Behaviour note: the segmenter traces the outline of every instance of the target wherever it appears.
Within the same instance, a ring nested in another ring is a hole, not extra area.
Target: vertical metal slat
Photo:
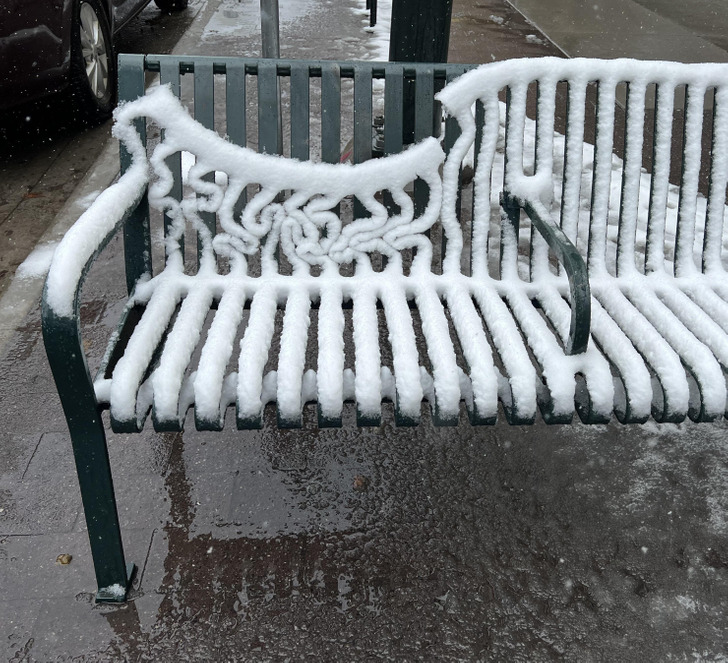
[[[459,124],[455,118],[448,117],[445,123],[444,151],[448,155],[453,146],[462,133]],[[461,218],[462,192],[462,164],[458,177],[458,190],[456,206],[456,213],[458,218]],[[447,83],[451,82],[467,71],[467,68],[457,68],[453,70],[448,70],[447,77]],[[447,248],[445,235],[442,231],[439,272],[441,271]]]
[[[657,86],[655,98],[653,150],[649,213],[646,240],[646,257],[645,272],[661,271],[664,266],[664,253],[665,225],[669,184],[671,148],[675,90],[673,84],[663,83]]]
[[[582,81],[569,81],[567,85],[565,147],[560,225],[567,237],[576,245],[578,240],[578,232],[580,205],[581,175],[583,164],[583,154],[586,96],[586,83]]]
[[[403,68],[399,66],[389,66],[385,74],[385,112],[384,135],[384,153],[387,155],[401,152],[403,147],[403,85],[404,81]]]
[[[702,267],[704,272],[721,269],[722,238],[725,212],[726,184],[728,177],[728,168],[723,159],[716,159],[715,155],[728,153],[728,88],[724,87],[715,88],[713,111],[713,125],[711,154],[713,155],[709,184],[708,199],[703,250]]]
[[[606,250],[612,158],[614,117],[615,113],[615,81],[603,80],[598,83],[597,92],[597,104],[595,128],[595,142],[593,176],[588,254],[588,267],[590,276],[606,272]]]
[[[141,275],[152,272],[151,255],[151,244],[149,220],[149,207],[146,192],[124,226],[124,251],[127,290],[130,294]],[[143,95],[145,87],[145,63],[143,55],[121,55],[119,59],[119,102],[130,101]],[[120,159],[122,176],[131,165],[131,156],[122,143],[120,147]],[[146,118],[139,118],[133,122],[143,145],[146,145]]]
[[[354,106],[353,149],[353,163],[360,163],[371,159],[372,155],[373,126],[372,107],[372,75],[370,67],[357,64],[354,68]],[[362,218],[370,215],[359,200],[355,198],[354,203],[354,218]]]
[[[637,83],[627,83],[627,94],[623,169],[621,187],[618,237],[617,246],[617,275],[621,276],[635,271],[635,250],[642,155],[646,85]]]
[[[280,143],[280,137],[278,129],[280,120],[279,116],[277,68],[275,61],[259,60],[258,66],[258,152],[272,154],[281,154],[282,145]]]
[[[195,119],[208,129],[214,130],[214,79],[212,61],[207,60],[196,63],[194,74],[194,113]],[[200,212],[200,217],[212,236],[216,234],[216,218],[213,212]],[[197,251],[198,267],[202,256],[203,243],[198,232]],[[215,173],[213,172],[205,175],[202,179],[208,182],[214,182]]]
[[[341,78],[339,65],[334,63],[324,63],[322,67],[322,77],[321,86],[322,90],[321,107],[322,137],[322,161],[329,163],[338,163],[341,155]]]
[[[415,90],[415,143],[429,136],[433,135],[434,74],[432,67],[424,66],[416,69]],[[414,184],[414,197],[415,215],[419,216],[426,207],[428,198],[428,186],[419,178]]]
[[[180,82],[179,61],[171,58],[162,58],[160,61],[160,85],[170,85],[171,90],[178,98],[180,95]],[[181,153],[178,152],[167,157],[166,163],[173,177],[173,185],[169,195],[176,200],[181,201],[183,188],[182,183]],[[164,217],[164,232],[165,236],[168,234],[171,223],[171,219],[165,212]],[[179,242],[181,254],[184,254],[184,238],[182,237]]]
[[[307,64],[294,62],[291,65],[290,92],[291,122],[291,157],[302,160],[308,160],[310,153],[310,103],[309,68]]]
[[[229,140],[238,145],[247,146],[247,132],[246,113],[247,103],[245,62],[234,60],[226,63],[226,117],[227,125],[226,130]],[[234,208],[234,213],[236,218],[240,216],[247,201],[247,194],[243,189]]]
[[[700,165],[703,112],[705,89],[697,85],[688,85],[686,91],[685,112],[682,155],[683,163],[680,187],[680,195],[675,243],[675,259],[674,264],[676,276],[684,276],[694,273],[697,269],[693,256]]]

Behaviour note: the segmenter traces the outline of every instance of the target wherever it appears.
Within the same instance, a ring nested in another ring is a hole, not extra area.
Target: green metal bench
[[[132,575],[123,552],[101,412],[108,407],[113,432],[140,431],[150,412],[155,430],[182,431],[190,408],[198,430],[220,430],[231,407],[239,429],[260,426],[264,407],[275,404],[280,427],[300,427],[305,403],[316,402],[319,426],[340,426],[345,402],[355,402],[359,426],[379,426],[383,401],[393,401],[397,425],[418,425],[425,400],[435,425],[458,425],[463,407],[472,424],[495,424],[500,412],[512,424],[571,422],[575,413],[586,423],[607,422],[613,414],[622,422],[711,420],[725,413],[728,357],[728,294],[723,264],[723,221],[727,172],[723,156],[707,162],[707,198],[700,196],[701,138],[707,130],[714,155],[727,155],[725,66],[543,59],[497,63],[469,72],[470,66],[258,60],[231,58],[121,55],[119,65],[121,102],[115,132],[122,142],[120,180],[103,193],[65,237],[54,258],[43,297],[43,330],[48,356],[70,430],[99,589],[97,600],[124,601]],[[90,376],[81,341],[79,306],[83,276],[110,238],[123,232],[129,301],[95,379]],[[670,184],[674,116],[681,115],[685,148],[679,188]],[[384,117],[384,157],[372,159],[374,116]],[[415,146],[402,145],[407,112],[413,113]],[[612,143],[624,107],[625,149]],[[158,74],[162,86],[143,96],[148,73]],[[402,108],[405,87],[413,89],[414,109]],[[675,94],[687,90],[686,113],[674,105]],[[339,163],[348,138],[352,146],[352,163]],[[644,104],[655,98],[654,129]],[[176,98],[194,106],[194,121]],[[147,143],[148,125],[162,136]],[[594,147],[584,139],[595,126]],[[713,113],[704,121],[706,98]]]

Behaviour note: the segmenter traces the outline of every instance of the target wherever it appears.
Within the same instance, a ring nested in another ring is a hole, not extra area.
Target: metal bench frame
[[[257,150],[271,154],[282,154],[281,136],[290,134],[290,156],[306,161],[310,154],[310,78],[320,78],[322,118],[321,161],[335,163],[341,158],[342,79],[353,79],[353,163],[362,163],[372,158],[372,80],[384,79],[384,154],[402,152],[405,112],[413,112],[416,141],[439,132],[439,107],[434,95],[443,85],[459,77],[473,66],[268,60],[229,58],[121,55],[119,61],[120,101],[132,100],[144,94],[146,73],[155,73],[179,96],[181,75],[193,74],[195,119],[210,129],[215,123],[212,101],[215,75],[225,78],[227,135],[230,142],[246,145],[246,77],[257,77]],[[444,193],[442,204],[460,215],[468,182],[463,175],[463,158],[474,144],[476,180],[480,162],[495,144],[482,128],[498,119],[498,94],[507,87],[505,183],[501,192],[502,219],[499,268],[502,275],[518,278],[518,257],[511,240],[517,245],[523,210],[532,223],[531,283],[537,308],[538,288],[551,289],[545,298],[560,312],[568,311],[565,325],[551,319],[550,347],[566,358],[598,353],[591,335],[594,323],[589,275],[610,276],[599,271],[598,246],[591,236],[588,256],[577,250],[577,237],[565,218],[554,218],[551,201],[530,193],[527,183],[543,168],[551,168],[550,156],[545,155],[543,135],[553,132],[553,117],[549,117],[549,103],[539,105],[535,173],[523,173],[523,113],[528,83],[539,79],[541,93],[550,67],[545,61],[532,78],[527,73],[522,85],[508,79],[469,100],[465,91],[459,105],[445,94],[442,99],[451,114],[446,121],[442,145],[447,155],[442,178],[457,181],[457,192]],[[48,356],[70,430],[98,586],[97,601],[125,601],[134,569],[124,556],[101,411],[108,405],[99,397],[83,351],[79,315],[81,285],[87,270],[115,232],[123,231],[127,287],[130,294],[153,270],[147,194],[142,190],[131,207],[120,211],[111,231],[96,243],[70,293],[73,311],[62,315],[49,302],[47,285],[43,303],[43,331]],[[538,406],[546,422],[567,423],[575,410],[584,422],[605,422],[609,417],[592,403],[590,388],[583,379],[574,386],[575,405],[571,413],[551,407],[546,378],[541,376]],[[721,249],[714,246],[722,229],[726,173],[713,169],[708,207],[712,244],[706,239],[706,260],[702,271],[722,274]],[[99,371],[102,380],[110,376],[144,310],[139,306],[129,305]],[[279,78],[290,77],[290,125],[285,134],[280,133]],[[524,415],[508,401],[508,388],[498,396],[509,423],[532,423],[535,413]],[[614,396],[614,411],[622,422],[646,420],[645,410],[632,411],[630,394],[620,405]],[[657,420],[680,420],[686,412],[676,412],[666,397],[664,405],[652,407]],[[181,163],[178,154],[166,162],[175,179],[173,195],[182,198]],[[627,234],[620,232],[620,269],[628,266],[627,252],[637,250]],[[612,154],[611,136],[597,135],[597,153],[602,161]],[[111,425],[116,432],[140,430],[143,421],[117,421],[112,414]],[[415,208],[421,210],[427,203],[427,189],[417,180],[413,192]],[[688,415],[697,420],[713,420],[717,412],[692,404]],[[682,184],[687,196],[698,187],[694,168],[687,166]],[[468,408],[473,423],[495,423],[495,416],[481,416],[471,401]],[[635,173],[636,158],[627,152],[623,189]],[[414,87],[415,109],[402,109],[405,88]],[[478,272],[474,248],[468,276],[488,276],[488,263]],[[184,422],[158,421],[153,417],[158,430],[181,430]],[[434,423],[457,424],[457,416],[439,420],[437,402],[431,402]],[[660,236],[653,231],[647,257],[654,263]],[[196,419],[197,427],[216,431],[222,422]],[[122,175],[131,167],[131,156],[122,145],[121,156]],[[725,149],[726,137],[716,130],[713,149]],[[135,124],[140,138],[146,142],[146,124],[140,119]],[[377,417],[359,416],[359,425],[378,425]],[[339,421],[319,415],[319,425],[341,425]],[[564,180],[564,200],[574,193],[573,185]],[[398,417],[398,424],[415,425],[418,418]],[[566,138],[566,146],[583,141],[583,134]],[[575,84],[569,101],[582,100]],[[722,95],[717,95],[716,113],[723,112]],[[684,256],[692,234],[676,252]],[[710,347],[722,367],[721,348]],[[430,237],[446,246],[444,235],[434,234]],[[477,195],[470,193],[469,206],[477,207]],[[684,273],[689,258],[676,260]],[[703,88],[713,84],[710,73],[702,82]],[[595,188],[604,174],[594,171]],[[507,63],[503,63],[496,76],[507,73]],[[692,221],[683,219],[683,237]],[[575,168],[567,157],[566,175]],[[215,217],[205,216],[214,232]],[[238,419],[239,426],[256,424]],[[51,275],[64,267],[54,264]],[[282,420],[279,425],[301,425]],[[469,241],[478,243],[477,231]]]

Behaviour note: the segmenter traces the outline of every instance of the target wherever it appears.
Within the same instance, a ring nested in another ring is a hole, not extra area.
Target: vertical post
[[[146,192],[124,225],[124,250],[127,290],[130,295],[138,280],[144,275],[152,273],[152,257],[148,199]],[[118,94],[120,102],[130,101],[144,95],[145,83],[145,59],[143,55],[135,54],[120,54],[118,64]],[[122,143],[120,144],[120,163],[122,176],[131,166],[132,158]],[[143,145],[146,145],[146,122],[144,118],[138,118],[133,122]]]
[[[393,0],[391,22],[389,60],[395,62],[415,62],[428,63],[447,62],[452,8],[452,0]],[[404,117],[403,138],[405,143],[412,143],[414,139],[414,110],[415,104],[414,81],[406,79],[404,93]],[[439,116],[433,125],[433,135],[439,135]]]
[[[280,58],[279,30],[279,4],[278,0],[261,0],[261,20],[262,42],[262,54],[264,58]]]
[[[279,4],[278,0],[261,0],[261,24],[262,52],[263,58],[279,59],[280,55],[279,26]],[[280,82],[276,72],[276,90],[278,110],[278,150],[280,154],[283,150]]]

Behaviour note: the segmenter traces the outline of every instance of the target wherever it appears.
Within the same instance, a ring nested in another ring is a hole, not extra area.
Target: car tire
[[[155,0],[156,6],[161,10],[167,12],[172,12],[181,11],[187,8],[188,4],[188,0]]]
[[[89,124],[97,124],[110,116],[116,102],[116,65],[109,22],[105,11],[99,0],[78,0],[74,5],[74,18],[72,28],[71,61],[71,94],[81,120]]]

